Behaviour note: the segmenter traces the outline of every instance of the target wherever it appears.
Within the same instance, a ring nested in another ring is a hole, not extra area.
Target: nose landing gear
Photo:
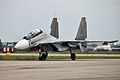
[[[45,61],[48,55],[48,53],[47,52],[43,52],[39,51],[39,61]]]

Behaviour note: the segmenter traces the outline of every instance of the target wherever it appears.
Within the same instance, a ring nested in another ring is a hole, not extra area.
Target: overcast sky
[[[120,41],[120,0],[0,0],[0,37],[2,41],[19,41],[25,35],[32,30],[38,28],[42,29],[45,32],[49,34],[50,30],[50,25],[53,17],[56,15],[58,19],[60,31],[60,38],[63,39],[72,40],[75,38],[80,22],[82,16],[86,16],[87,20],[88,30],[88,36],[87,40],[110,40],[119,39]]]

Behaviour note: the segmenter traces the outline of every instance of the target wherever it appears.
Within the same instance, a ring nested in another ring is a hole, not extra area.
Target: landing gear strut
[[[70,46],[70,50],[71,58],[72,60],[76,60],[76,54],[74,52],[73,54]]]
[[[48,53],[47,52],[39,51],[39,61],[45,61],[48,55]]]
[[[75,53],[71,53],[71,59],[74,60],[76,59],[76,57]]]

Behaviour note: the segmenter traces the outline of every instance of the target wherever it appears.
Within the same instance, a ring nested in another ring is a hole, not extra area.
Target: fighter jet
[[[98,43],[87,44],[87,49],[90,49],[94,51],[112,51],[112,46],[116,44],[117,41],[118,43],[118,40],[113,40],[115,41],[108,41],[106,42],[105,40],[102,44],[102,42]]]
[[[78,46],[80,47],[80,51],[82,52],[85,51],[86,45],[88,43],[94,42],[94,41],[88,41],[84,40],[87,38],[87,26],[86,17],[82,17],[80,24],[75,40],[59,40],[59,34],[58,23],[57,18],[53,18],[51,26],[50,25],[51,30],[50,34],[47,34],[40,29],[36,29],[32,31],[29,33],[28,34],[28,35],[23,37],[23,39],[18,42],[15,46],[15,48],[21,50],[29,48],[36,49],[37,49],[38,52],[39,50],[39,60],[46,60],[49,51],[59,51],[57,52],[64,51],[70,51],[72,61],[73,60],[77,59],[76,58],[76,57],[75,53],[72,52],[72,48]],[[96,42],[98,41],[95,41],[95,43]]]

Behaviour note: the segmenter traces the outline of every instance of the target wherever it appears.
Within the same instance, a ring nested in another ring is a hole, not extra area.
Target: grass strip
[[[72,50],[73,53],[80,54],[120,54],[120,52],[114,51],[90,51],[80,52],[80,50]],[[69,51],[66,51],[62,52],[49,52],[49,54],[70,54],[70,52]]]
[[[34,57],[36,56],[0,56],[0,60],[34,60]]]
[[[0,56],[0,60],[38,60],[38,56]],[[120,59],[120,56],[78,56],[75,58],[80,59]],[[71,59],[70,56],[48,56],[47,59]]]

